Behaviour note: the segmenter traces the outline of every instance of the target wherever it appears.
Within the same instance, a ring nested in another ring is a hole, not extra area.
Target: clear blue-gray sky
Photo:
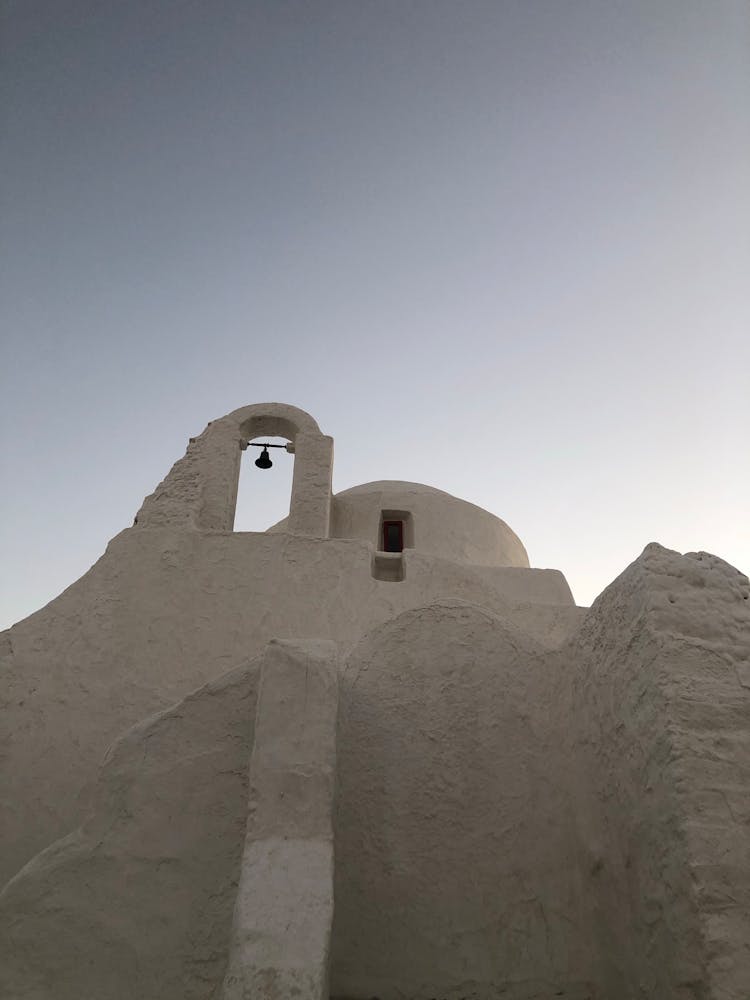
[[[750,5],[744,0],[350,0],[343,2],[269,0],[2,0],[2,624],[9,624],[42,606],[89,567],[207,421],[245,403],[276,399],[306,408],[336,440],[335,489],[385,477],[426,482],[478,504],[506,519],[526,543],[533,565],[563,569],[580,604],[587,604],[653,539],[680,551],[706,549],[750,570]],[[243,470],[238,527],[259,531],[286,513],[291,459],[281,455],[272,473]]]

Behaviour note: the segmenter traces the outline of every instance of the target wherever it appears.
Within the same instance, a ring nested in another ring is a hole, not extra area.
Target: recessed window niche
[[[403,553],[399,552],[395,553],[387,552],[373,552],[371,558],[371,574],[375,579],[386,582],[402,582],[405,578],[405,570]]]
[[[410,511],[385,509],[381,511],[375,548],[380,552],[397,553],[407,549],[414,548],[414,521]]]

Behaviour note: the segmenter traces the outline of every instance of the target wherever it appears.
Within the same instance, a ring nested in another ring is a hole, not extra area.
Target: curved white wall
[[[420,484],[397,481],[380,481],[361,485],[337,494],[333,498],[331,512],[331,537],[366,540],[381,549],[380,530],[382,511],[407,512],[411,515],[411,530],[407,528],[405,546],[421,553],[438,556],[454,562],[488,566],[529,567],[529,560],[522,542],[505,522],[487,511],[435,488]]]

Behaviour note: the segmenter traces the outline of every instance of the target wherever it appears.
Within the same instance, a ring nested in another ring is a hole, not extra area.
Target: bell
[[[264,469],[268,469],[272,467],[272,462],[269,455],[268,450],[265,446],[259,458],[255,461],[255,465],[259,468]]]

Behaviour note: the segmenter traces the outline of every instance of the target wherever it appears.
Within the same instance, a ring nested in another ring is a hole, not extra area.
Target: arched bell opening
[[[262,438],[271,443],[292,442],[294,457],[291,470],[291,485],[278,483],[279,492],[291,493],[287,531],[291,534],[320,538],[329,538],[333,449],[333,440],[322,433],[312,416],[288,404],[266,403],[243,407],[216,421],[211,421],[202,434],[190,439],[185,456],[176,463],[154,492],[146,498],[136,517],[136,524],[142,527],[168,526],[211,531],[232,531],[235,526],[235,514],[243,454],[249,444]],[[261,462],[267,468],[259,470],[252,459],[253,468],[264,476],[275,469],[269,448],[269,461]],[[246,525],[243,500],[242,527]],[[266,520],[261,508],[258,519]],[[253,527],[257,523],[253,512]]]
[[[240,465],[233,531],[238,532],[262,532],[288,516],[290,511],[295,457],[288,449],[291,441],[287,437],[268,435],[259,435],[250,440],[243,451]],[[271,446],[267,448],[260,447],[267,444]]]
[[[260,448],[260,455],[246,462],[236,463],[235,482],[238,486],[241,463],[243,478],[243,493],[247,474],[244,467],[269,478],[278,470],[272,455],[281,455],[279,461],[293,457],[291,487],[285,494],[290,497],[286,529],[290,534],[329,538],[333,443],[331,438],[323,435],[314,419],[302,410],[283,404],[255,404],[229,414],[226,420],[240,430],[239,447],[248,451],[259,451],[250,443],[289,444],[289,449],[269,448],[266,457]],[[253,525],[261,528],[267,515],[260,513],[263,520],[260,524],[253,513]],[[251,478],[250,501],[251,506],[253,485],[259,481]],[[271,517],[271,524],[275,524],[280,518]],[[263,456],[266,460],[260,462],[260,470],[256,463]],[[269,493],[275,492],[275,485],[269,488]],[[243,510],[243,522],[247,524]],[[263,530],[271,525],[265,523]]]

